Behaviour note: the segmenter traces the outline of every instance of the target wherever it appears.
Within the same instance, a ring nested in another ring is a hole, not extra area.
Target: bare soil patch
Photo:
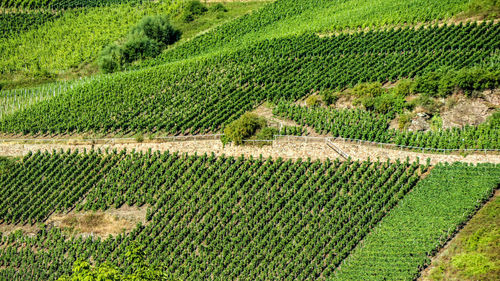
[[[65,214],[52,214],[45,223],[50,226],[66,229],[71,234],[88,236],[89,235],[105,237],[122,233],[126,233],[132,230],[140,222],[144,224],[146,221],[146,211],[147,207],[144,206],[140,208],[138,207],[123,206],[117,209],[111,209],[104,211],[98,211],[94,212],[90,211],[80,212],[72,212]]]
[[[43,223],[49,227],[57,227],[63,229],[67,234],[72,235],[93,236],[106,237],[110,235],[117,235],[121,233],[127,233],[134,229],[139,222],[146,224],[146,206],[141,207],[129,206],[125,205],[117,209],[111,209],[104,211],[97,211],[71,212],[64,214],[53,214]],[[36,234],[39,229],[38,225],[18,225],[0,224],[0,232],[6,235],[19,230],[25,234],[31,236]]]

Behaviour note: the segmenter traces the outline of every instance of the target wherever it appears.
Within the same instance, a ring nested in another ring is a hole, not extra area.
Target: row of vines
[[[446,149],[500,149],[500,125],[498,121],[492,121],[481,124],[478,126],[466,126],[463,128],[454,128],[436,131],[423,132],[413,131],[401,131],[389,128],[390,117],[382,114],[377,114],[358,109],[347,109],[315,108],[305,107],[283,102],[281,102],[274,109],[274,114],[293,120],[301,125],[312,127],[318,134],[326,134],[336,137],[382,143],[393,143],[401,146],[425,148]]]
[[[277,279],[301,280],[327,278],[376,224],[420,179],[419,175],[427,170],[427,166],[405,162],[324,162],[304,160],[292,161],[224,157],[180,155],[176,153],[111,151],[107,154],[96,151],[81,153],[60,151],[51,153],[43,152],[31,153],[12,166],[7,173],[0,175],[1,202],[0,219],[5,223],[41,223],[53,212],[62,212],[75,208],[79,210],[104,210],[125,205],[147,206],[146,223],[138,225],[132,232],[106,238],[67,236],[59,229],[42,226],[35,236],[29,236],[16,232],[0,237],[0,280],[54,280],[59,276],[70,272],[72,263],[79,257],[99,262],[108,261],[126,268],[122,253],[134,241],[145,245],[150,265],[164,265],[170,275],[185,280],[218,279],[262,280]]]
[[[334,280],[350,281],[365,280],[416,280],[421,270],[430,264],[430,259],[469,219],[498,188],[500,184],[500,166],[492,164],[481,164],[477,166],[470,166],[460,163],[456,163],[452,165],[442,164],[434,167],[429,176],[418,183],[414,189],[380,222],[336,272]]]
[[[0,3],[0,8],[32,9],[52,9],[50,10],[67,9],[85,7],[98,7],[116,4],[129,3],[140,3],[144,0],[5,0]]]
[[[323,38],[312,35],[305,35],[264,41],[252,47],[226,55],[210,57],[205,59],[185,61],[97,78],[57,96],[4,116],[0,122],[0,131],[7,133],[42,134],[82,133],[90,131],[104,133],[123,132],[148,132],[166,134],[189,134],[218,132],[227,124],[265,100],[277,102],[283,99],[290,101],[296,100],[316,90],[344,88],[365,81],[386,81],[419,75],[443,67],[460,68],[473,66],[489,61],[499,52],[500,24],[491,22],[472,24],[414,29],[403,29],[361,33]]]

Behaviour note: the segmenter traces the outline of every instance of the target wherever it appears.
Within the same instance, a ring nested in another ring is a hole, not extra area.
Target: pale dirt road
[[[146,151],[150,149],[154,151],[158,150],[202,155],[206,153],[210,154],[232,156],[258,157],[261,155],[265,158],[302,159],[322,160],[339,158],[343,160],[342,156],[328,146],[324,140],[313,141],[295,140],[289,140],[285,139],[277,140],[273,143],[262,147],[251,145],[238,146],[230,145],[223,146],[220,140],[200,140],[159,142],[142,142],[106,144],[93,144],[87,143],[73,144],[61,143],[41,144],[12,142],[8,143],[0,143],[0,156],[22,156],[31,151],[40,150],[44,151],[76,149],[80,151],[100,148],[102,150],[107,149]],[[493,163],[500,164],[500,154],[473,153],[463,156],[459,154],[437,154],[384,148],[368,145],[333,140],[334,144],[354,160],[367,160],[367,159],[384,161],[388,159],[392,161],[409,159],[413,162],[420,158],[420,163],[424,163],[428,157],[432,165],[442,162]]]

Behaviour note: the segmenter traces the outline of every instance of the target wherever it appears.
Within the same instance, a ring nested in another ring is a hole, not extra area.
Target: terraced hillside
[[[66,0],[11,0],[0,3],[0,182],[0,280],[102,280],[98,277],[118,280],[415,280],[433,257],[500,187],[500,25],[496,0],[410,0],[344,1],[336,0],[218,1]],[[445,117],[474,113],[457,126],[443,126]],[[167,35],[179,41],[165,43]],[[467,163],[444,163],[451,159]]]

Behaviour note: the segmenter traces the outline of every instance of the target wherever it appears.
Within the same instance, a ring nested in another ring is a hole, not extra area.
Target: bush
[[[100,69],[105,73],[111,73],[120,70],[122,63],[123,58],[122,57],[122,48],[116,44],[111,44],[103,49],[100,53],[98,60],[98,64]]]
[[[129,34],[133,36],[137,34],[142,34],[149,38],[154,40],[166,46],[170,45],[174,43],[179,40],[181,35],[181,31],[174,28],[170,23],[168,17],[164,16],[148,16],[144,17],[138,25],[132,28]]]
[[[340,97],[340,93],[335,93],[328,91],[324,91],[326,92],[321,93],[321,97],[323,102],[327,105],[330,105],[335,104]]]
[[[151,58],[157,56],[161,51],[160,44],[156,41],[141,34],[136,34],[129,37],[122,47],[122,55],[124,63],[130,63],[142,59],[147,58]]]
[[[187,3],[183,10],[181,17],[184,22],[190,22],[194,20],[196,16],[197,16],[204,14],[209,9],[198,0],[192,0],[188,2]]]
[[[397,95],[405,97],[411,94],[413,94],[413,81],[409,79],[401,79],[392,90],[393,93]]]
[[[351,93],[357,97],[376,97],[381,95],[385,93],[386,91],[382,88],[382,84],[379,82],[374,82],[372,83],[362,83],[357,85],[353,88]]]
[[[226,12],[228,11],[226,7],[221,3],[217,3],[217,4],[211,7],[211,11],[214,12]]]
[[[266,126],[266,120],[254,114],[250,113],[246,113],[238,119],[229,124],[224,130],[225,137],[223,142],[233,142],[237,145],[241,145],[244,140],[254,135],[256,131]]]
[[[316,107],[321,105],[321,101],[318,96],[314,95],[310,96],[305,101],[307,106],[312,107]]]
[[[184,10],[194,15],[201,15],[207,11],[208,11],[208,8],[198,0],[192,0],[188,2]]]
[[[124,65],[131,63],[137,60],[148,58],[152,58],[158,55],[165,47],[174,43],[180,39],[181,34],[180,30],[175,29],[170,23],[167,17],[163,16],[145,16],[135,27],[131,28],[125,41],[121,46],[114,43],[108,46],[102,50],[98,58],[98,65],[102,72],[106,73],[110,73],[121,70]]]
[[[413,90],[414,92],[419,93],[427,94],[431,96],[435,96],[438,93],[441,76],[439,73],[435,72],[430,72],[416,78]]]
[[[272,127],[265,127],[260,130],[257,133],[255,137],[255,139],[260,140],[273,140],[274,136],[278,134],[279,133],[277,129]]]

